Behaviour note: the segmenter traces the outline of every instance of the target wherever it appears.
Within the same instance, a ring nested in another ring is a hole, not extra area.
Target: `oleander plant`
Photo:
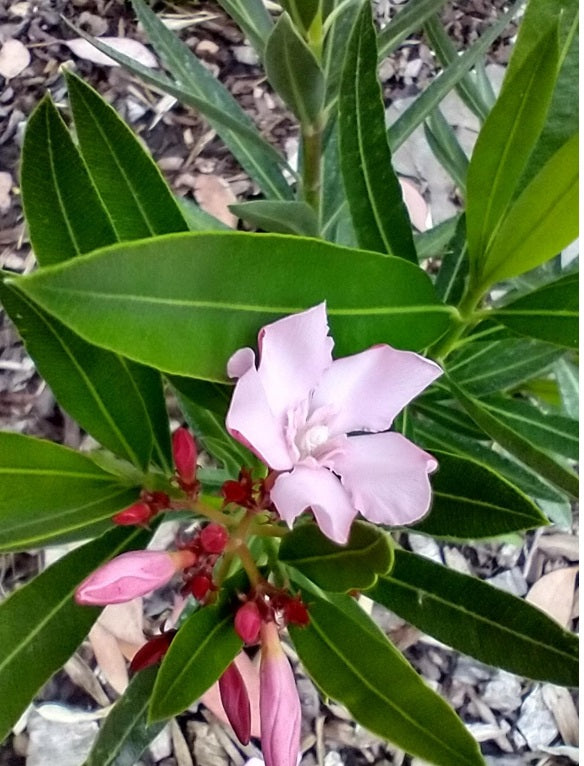
[[[27,227],[38,268],[27,276],[1,272],[0,299],[57,402],[99,446],[86,453],[20,433],[0,432],[0,549],[6,553],[74,542],[71,550],[0,604],[0,735],[6,736],[44,683],[70,658],[103,609],[170,586],[176,596],[155,632],[131,659],[132,681],[105,721],[86,764],[133,764],[165,724],[216,685],[226,717],[242,744],[258,735],[266,766],[296,766],[300,750],[301,709],[293,671],[281,644],[284,633],[322,695],[343,704],[358,723],[407,752],[437,766],[477,766],[484,762],[478,744],[450,706],[425,682],[361,606],[361,593],[448,646],[479,660],[527,678],[570,687],[577,686],[578,638],[528,602],[405,549],[403,531],[461,543],[521,535],[553,522],[568,523],[577,489],[577,270],[561,253],[578,237],[577,1],[517,0],[459,57],[436,16],[446,0],[412,0],[379,32],[368,0],[285,0],[270,14],[261,0],[219,0],[259,54],[269,82],[298,121],[301,166],[291,168],[224,87],[142,0],[131,2],[162,67],[149,69],[96,39],[91,42],[139,78],[202,114],[261,192],[261,198],[231,206],[251,231],[235,231],[172,191],[142,144],[100,95],[71,71],[66,71],[69,109],[64,117],[47,94],[28,119],[22,152],[21,185]],[[391,155],[422,124],[435,155],[455,181],[462,201],[459,214],[421,234],[414,234]],[[422,26],[444,69],[388,130],[376,66]],[[498,97],[484,78],[484,53],[520,9],[524,16]],[[455,87],[482,125],[470,160],[440,110],[441,100]],[[180,522],[174,542],[163,548],[150,540],[165,522]],[[250,656],[259,656],[259,683],[251,689],[241,668]],[[177,402],[184,423],[171,433],[167,401]]]

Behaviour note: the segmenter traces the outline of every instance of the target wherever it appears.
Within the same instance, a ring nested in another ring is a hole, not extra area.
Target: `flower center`
[[[300,458],[302,459],[312,454],[322,445],[328,441],[329,437],[329,430],[327,426],[322,424],[316,424],[302,429],[297,433],[295,441],[297,447],[300,453]]]

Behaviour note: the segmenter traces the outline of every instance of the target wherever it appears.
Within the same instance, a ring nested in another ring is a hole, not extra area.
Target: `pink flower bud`
[[[179,479],[186,485],[190,486],[195,483],[197,454],[197,448],[194,440],[188,429],[180,427],[174,432],[172,438],[173,457]]]
[[[293,672],[280,643],[278,629],[274,622],[262,623],[261,634],[260,696],[260,719],[262,752],[266,766],[296,766],[300,747],[301,708]]]
[[[228,719],[239,741],[245,746],[249,743],[251,735],[251,712],[250,701],[244,681],[235,663],[231,663],[219,679],[219,689],[222,704]]]
[[[76,603],[84,605],[102,605],[126,602],[150,592],[164,585],[171,580],[175,573],[193,564],[194,556],[190,551],[184,550],[175,552],[153,551],[134,551],[123,554],[113,559],[95,571],[78,586],[75,593]]]
[[[255,644],[259,638],[262,621],[260,613],[257,604],[252,601],[244,603],[237,611],[234,620],[234,627],[236,632],[243,641],[247,644]]]
[[[201,545],[207,553],[216,554],[221,554],[225,548],[229,537],[227,530],[222,525],[215,523],[210,523],[202,530],[199,537]]]
[[[146,524],[155,513],[147,503],[143,502],[137,502],[116,514],[112,518],[113,522],[119,525],[141,525]]]

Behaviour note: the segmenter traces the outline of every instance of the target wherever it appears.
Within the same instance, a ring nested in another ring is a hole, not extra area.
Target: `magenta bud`
[[[138,650],[132,659],[130,665],[130,670],[134,672],[139,671],[159,662],[164,656],[168,650],[169,646],[177,632],[176,630],[170,630],[152,638]]]
[[[245,643],[250,645],[256,643],[259,638],[262,621],[258,606],[255,602],[249,601],[244,604],[237,610],[234,620],[234,627],[236,632]]]
[[[221,554],[224,550],[229,538],[228,532],[222,525],[215,523],[210,523],[202,529],[199,537],[201,545],[207,553],[216,554]]]
[[[147,523],[155,513],[149,505],[143,502],[138,502],[112,516],[112,521],[118,525],[139,525]]]
[[[180,427],[173,433],[172,440],[173,457],[179,479],[186,485],[191,486],[195,484],[197,456],[197,449],[195,441],[189,431],[186,428]]]
[[[144,595],[168,583],[178,571],[192,565],[196,557],[189,550],[175,552],[153,551],[134,551],[123,554],[113,559],[95,571],[78,586],[75,593],[76,603],[84,605],[104,605],[125,602]]]
[[[296,766],[300,749],[301,707],[292,668],[281,646],[277,627],[274,622],[262,623],[261,634],[260,696],[260,720],[262,752],[266,766]]]
[[[210,578],[204,575],[195,575],[191,582],[191,591],[193,595],[197,600],[202,601],[212,587],[212,582]]]
[[[249,743],[251,735],[251,711],[249,698],[245,684],[241,675],[233,661],[219,679],[219,690],[222,704],[228,719],[239,741],[244,745]]]

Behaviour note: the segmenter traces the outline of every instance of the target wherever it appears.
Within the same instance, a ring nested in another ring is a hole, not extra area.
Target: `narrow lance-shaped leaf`
[[[318,237],[318,222],[313,209],[307,203],[300,201],[279,201],[255,200],[242,203],[229,205],[229,209],[239,217],[268,232]]]
[[[135,239],[175,231],[183,231],[188,228],[173,195],[156,165],[112,107],[107,104],[96,91],[73,74],[67,72],[67,83],[80,149],[95,183],[113,222],[119,240]]]
[[[439,463],[439,468],[432,478],[433,501],[431,511],[422,521],[415,525],[415,529],[433,536],[468,540],[488,538],[512,532],[521,531],[547,525],[547,520],[532,500],[501,476],[470,458],[434,450],[433,452]]]
[[[310,624],[304,628],[289,627],[290,635],[304,667],[324,693],[345,705],[353,717],[372,732],[392,742],[409,753],[439,766],[480,766],[482,760],[476,743],[453,711],[436,693],[432,691],[351,597],[343,595],[318,596],[313,590],[305,592],[305,599],[310,605]]]
[[[346,592],[352,589],[367,589],[376,581],[378,574],[389,572],[393,561],[391,541],[387,534],[369,524],[362,522],[353,522],[347,545],[339,546],[323,535],[315,524],[307,524],[297,527],[284,538],[280,546],[278,556],[280,561],[294,567],[324,590],[336,592]]]
[[[462,298],[469,269],[467,240],[466,235],[466,221],[463,213],[459,219],[454,234],[451,239],[447,250],[442,259],[435,284],[436,291],[439,297],[445,302],[457,305]]]
[[[563,346],[576,348],[578,343],[578,315],[579,281],[578,274],[570,274],[531,292],[512,300],[496,308],[492,315],[495,320],[519,333]]]
[[[4,739],[39,689],[66,661],[85,637],[100,611],[96,608],[78,606],[73,600],[74,589],[79,582],[111,557],[128,550],[143,547],[148,539],[148,532],[118,528],[68,554],[14,593],[0,605],[0,643],[2,647],[0,662],[0,740]]]
[[[47,95],[39,104],[29,118],[25,135],[22,159],[21,181],[24,207],[28,228],[35,255],[41,266],[56,263],[111,243],[117,240],[111,221],[102,204],[86,168],[60,115]]]
[[[469,395],[450,379],[449,383],[453,393],[476,423],[506,450],[539,473],[562,490],[574,497],[578,497],[578,477],[570,470],[559,463],[521,434],[514,426],[509,424],[506,418],[496,415],[484,406],[480,401]]]
[[[411,33],[421,29],[424,22],[444,6],[447,0],[411,0],[397,13],[378,35],[378,51],[380,60],[394,52],[401,42],[407,38]]]
[[[546,262],[575,240],[578,234],[578,151],[579,135],[574,135],[553,155],[516,200],[499,229],[486,256],[481,280],[483,285],[488,286],[501,280],[520,275]]]
[[[117,511],[131,504],[137,497],[138,489],[119,483],[116,477],[99,468],[90,457],[53,443],[15,433],[3,432],[0,436],[0,476],[3,490],[0,494],[0,550],[20,550],[66,539],[82,539],[103,531],[105,522]]]
[[[467,233],[471,258],[474,270],[480,274],[491,243],[497,235],[499,228],[512,199],[518,182],[544,123],[555,83],[558,54],[557,29],[554,25],[538,50],[534,50],[514,77],[505,81],[500,95],[477,139],[467,174]]]
[[[531,679],[560,685],[573,686],[578,685],[578,640],[576,636],[565,631],[553,620],[523,600],[472,577],[448,569],[413,553],[397,550],[395,554],[395,565],[391,573],[380,577],[377,583],[367,595],[423,631],[452,647],[481,661]]]
[[[208,606],[198,610],[185,622],[172,642],[159,671],[155,684],[151,701],[149,717],[151,722],[171,717],[183,711],[209,689],[233,660],[242,647],[242,642],[233,627],[233,616],[230,610],[220,606]]]
[[[252,121],[229,92],[205,67],[182,41],[177,38],[142,0],[133,0],[134,9],[148,36],[151,43],[183,93],[192,95],[197,101],[195,105],[209,121],[246,172],[257,182],[268,198],[292,199],[293,193],[280,168],[286,163],[279,153],[260,137]],[[227,128],[225,121],[219,118],[221,114],[228,115],[235,123],[247,128],[245,136],[240,129]],[[144,80],[145,72],[135,69]],[[254,136],[254,141],[249,138],[250,131]]]
[[[455,131],[443,115],[438,106],[432,113],[424,124],[424,133],[433,154],[454,181],[460,193],[464,196],[466,184],[466,177],[469,161],[457,138]]]
[[[158,669],[157,665],[145,669],[136,674],[121,698],[116,703],[101,726],[98,736],[84,766],[134,766],[146,748],[166,725],[166,720],[147,725],[147,710]]]
[[[387,342],[400,348],[421,349],[441,335],[448,326],[452,309],[437,301],[432,284],[424,271],[402,259],[340,247],[319,240],[277,235],[228,232],[175,234],[139,242],[122,244],[11,282],[86,339],[141,362],[175,374],[225,382],[227,358],[241,346],[255,346],[259,327],[278,318],[327,300],[328,313],[338,355],[352,354],[378,342]],[[270,280],[257,280],[268,261],[270,266]],[[354,290],[356,275],[364,288]]]
[[[153,441],[148,412],[143,399],[123,358],[85,342],[55,318],[48,314],[18,291],[5,285],[0,278],[0,298],[6,310],[14,320],[28,351],[32,357],[39,372],[50,385],[58,402],[90,434],[106,448],[145,470],[150,458]]]
[[[268,78],[273,87],[304,126],[312,125],[318,119],[324,103],[324,92],[325,84],[323,74],[316,57],[294,27],[287,13],[282,13],[268,39],[265,54],[265,65]]]
[[[395,255],[417,263],[417,253],[414,245],[411,227],[398,179],[392,167],[392,159],[386,135],[385,116],[380,85],[377,79],[377,63],[376,36],[369,3],[365,3],[357,19],[350,37],[344,62],[339,95],[339,146],[344,185],[356,235],[361,247]]]
[[[459,81],[484,55],[497,37],[499,37],[512,18],[523,5],[523,0],[515,0],[509,10],[505,13],[466,51],[455,61],[418,96],[414,102],[395,122],[389,130],[389,141],[392,151],[396,151],[409,136],[432,112]]]

